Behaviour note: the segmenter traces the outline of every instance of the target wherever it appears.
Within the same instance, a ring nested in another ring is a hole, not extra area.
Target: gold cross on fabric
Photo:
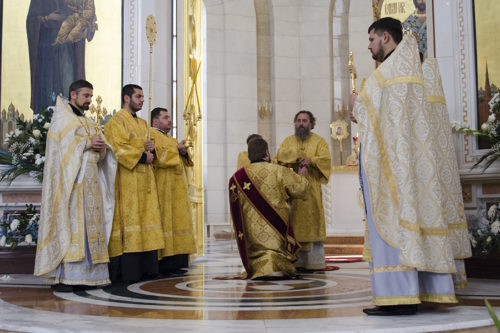
[[[248,182],[244,182],[243,190],[250,190],[251,183],[250,182],[246,183]]]
[[[234,191],[236,187],[233,183],[230,188],[230,190],[234,192]]]
[[[242,232],[239,232],[238,237],[239,238],[241,239],[239,240],[243,239],[244,236]]]

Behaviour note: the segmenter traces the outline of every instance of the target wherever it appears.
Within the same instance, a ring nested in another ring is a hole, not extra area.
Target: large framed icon
[[[101,96],[103,107],[112,110],[120,107],[120,96],[122,81],[122,0],[0,0],[2,20],[0,59],[1,63],[1,110],[14,110],[26,119],[30,119],[34,113],[40,113],[44,107],[52,105],[55,97],[60,94],[67,96],[69,86],[74,80],[85,79],[93,84],[95,97]]]

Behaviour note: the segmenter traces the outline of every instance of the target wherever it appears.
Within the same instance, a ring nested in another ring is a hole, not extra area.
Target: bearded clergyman
[[[117,163],[110,145],[106,141],[98,126],[84,115],[92,100],[93,92],[93,85],[83,79],[72,83],[69,89],[69,104],[58,96],[47,137],[39,232],[34,274],[38,276],[42,275],[53,280],[55,291],[68,292],[109,284],[108,264],[109,260],[107,247],[110,235],[114,208],[114,183]]]
[[[302,247],[297,257],[296,267],[300,270],[316,270],[325,268],[324,242],[326,238],[326,232],[322,196],[321,184],[327,184],[330,176],[331,160],[329,146],[325,139],[310,131],[315,127],[315,117],[310,111],[302,110],[297,113],[294,118],[295,128],[295,134],[288,137],[283,141],[274,159],[279,164],[291,168],[296,172],[303,167],[308,168],[307,178],[310,184],[307,194],[304,199],[292,199],[290,220],[296,236]]]
[[[415,315],[421,302],[457,303],[453,276],[457,271],[457,260],[470,256],[470,246],[460,190],[460,183],[456,161],[447,115],[441,106],[431,104],[444,102],[443,89],[437,89],[437,72],[433,72],[431,63],[427,64],[423,73],[416,40],[411,34],[403,38],[401,22],[393,18],[387,17],[374,22],[368,29],[369,41],[368,48],[379,65],[369,77],[358,95],[352,93],[350,101],[351,120],[358,123],[360,140],[359,164],[360,182],[364,200],[367,225],[367,233],[365,237],[365,253],[370,265],[373,300],[376,307],[363,310],[367,315]],[[437,137],[444,139],[437,143]]]

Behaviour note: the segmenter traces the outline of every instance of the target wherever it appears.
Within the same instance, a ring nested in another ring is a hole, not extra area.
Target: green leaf
[[[488,310],[489,313],[492,318],[495,325],[499,333],[500,333],[500,321],[497,316],[492,307],[486,298],[484,301]]]
[[[490,156],[495,154],[495,152],[494,151],[490,151],[488,152],[479,158],[479,160],[470,168],[473,169],[477,167],[477,166],[487,158]],[[492,164],[498,157],[498,156],[494,158],[493,157],[493,162],[491,162],[488,166]],[[483,174],[487,168],[486,166],[483,170]]]

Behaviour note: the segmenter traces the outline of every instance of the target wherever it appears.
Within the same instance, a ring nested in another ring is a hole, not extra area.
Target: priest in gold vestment
[[[39,234],[35,264],[34,274],[38,276],[42,275],[51,279],[55,283],[54,290],[62,292],[69,292],[91,286],[101,286],[109,283],[107,243],[110,235],[114,206],[114,180],[117,164],[111,148],[106,142],[95,123],[84,116],[84,111],[88,109],[92,99],[93,87],[88,81],[80,80],[72,83],[69,90],[70,98],[69,104],[58,96],[47,137],[39,228]],[[43,116],[35,116],[34,121]]]
[[[136,112],[142,108],[144,97],[142,87],[130,84],[123,87],[122,92],[123,108],[112,117],[105,125],[104,134],[112,146],[118,161],[118,166],[115,184],[116,203],[109,246],[110,266],[110,277],[112,282],[133,282],[158,277],[158,260],[157,251],[165,247],[159,207],[157,188],[152,166],[154,159],[154,142],[148,139],[149,126],[145,120],[137,117]]]
[[[294,275],[295,269],[293,263],[300,248],[299,244],[294,236],[294,232],[289,220],[290,209],[287,200],[291,199],[305,198],[309,184],[305,175],[308,169],[304,166],[299,167],[298,174],[288,168],[270,163],[267,142],[260,138],[249,141],[248,151],[251,162],[249,166],[239,169],[231,178],[229,184],[229,194],[231,213],[239,251],[246,272],[245,277],[249,279],[268,278],[286,278]]]
[[[155,154],[154,171],[158,190],[158,194],[165,244],[165,248],[159,251],[159,257],[163,259],[159,263],[159,272],[164,275],[184,273],[181,269],[188,266],[188,255],[196,252],[191,205],[189,198],[189,191],[186,167],[193,167],[193,162],[183,139],[180,143],[176,139],[168,135],[172,127],[172,122],[167,109],[161,108],[154,108],[151,114],[152,127],[151,138],[155,143]]]
[[[467,236],[467,223],[458,208],[462,204],[458,200],[455,180],[445,180],[440,173],[440,159],[457,157],[441,154],[436,147],[433,118],[425,101],[426,96],[432,95],[425,87],[416,40],[412,36],[402,37],[401,22],[392,18],[384,18],[373,23],[368,30],[369,36],[369,47],[374,59],[381,63],[366,81],[359,96],[352,94],[350,102],[353,121],[358,121],[360,142],[360,180],[364,198],[368,230],[365,239],[370,267],[374,308],[362,310],[369,315],[408,315],[416,313],[418,304],[423,301],[442,303],[456,303],[453,276],[457,271],[455,260],[470,257],[470,246]]]
[[[329,147],[325,139],[311,132],[315,125],[315,119],[311,111],[298,111],[294,118],[295,128],[295,134],[288,137],[283,141],[274,159],[279,164],[291,168],[296,171],[304,165],[308,170],[307,178],[310,184],[307,194],[303,199],[292,199],[290,219],[296,236],[302,247],[295,265],[298,269],[313,270],[325,268],[324,242],[326,238],[326,231],[324,213],[322,201],[322,193],[321,184],[327,184],[330,176],[331,162]]]

